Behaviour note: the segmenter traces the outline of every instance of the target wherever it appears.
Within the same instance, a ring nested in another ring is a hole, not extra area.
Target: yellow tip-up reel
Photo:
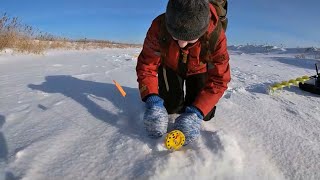
[[[185,142],[185,137],[183,133],[181,131],[177,130],[174,130],[167,134],[167,135],[165,139],[165,145],[167,149],[172,150],[177,150],[181,148]]]

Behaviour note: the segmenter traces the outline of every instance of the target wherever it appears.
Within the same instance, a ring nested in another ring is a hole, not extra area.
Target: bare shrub
[[[0,51],[9,48],[21,53],[27,53],[42,54],[45,50],[52,49],[73,49],[80,50],[89,49],[112,48],[121,48],[136,47],[140,47],[140,45],[124,44],[101,40],[90,40],[86,38],[77,40],[71,40],[64,38],[59,37],[37,30],[30,26],[21,23],[17,16],[12,18],[5,13],[0,16]]]

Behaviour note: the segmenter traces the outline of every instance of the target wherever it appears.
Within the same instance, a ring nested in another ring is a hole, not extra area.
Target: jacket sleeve
[[[147,95],[152,94],[158,94],[158,78],[157,76],[158,68],[160,64],[160,50],[159,37],[160,25],[159,18],[157,18],[152,22],[151,26],[148,31],[146,37],[144,41],[143,48],[138,58],[136,69],[137,76],[137,80],[139,84],[139,89],[142,100],[146,100],[144,99]]]
[[[222,30],[217,44],[215,50],[211,55],[208,64],[208,77],[205,86],[201,91],[193,104],[195,106],[202,111],[203,115],[206,116],[218,102],[227,88],[227,84],[229,83],[231,79],[229,63],[229,55],[227,49],[227,41],[226,36],[223,30]]]

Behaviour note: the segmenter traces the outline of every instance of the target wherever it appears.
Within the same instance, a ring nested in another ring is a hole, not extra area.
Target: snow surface
[[[201,136],[198,142],[184,147],[180,151],[170,152],[163,147],[163,139],[154,140],[147,137],[143,128],[142,118],[145,106],[140,100],[135,74],[136,58],[141,49],[113,49],[78,51],[51,51],[42,56],[1,53],[0,60],[0,179],[10,180],[77,179],[209,179],[320,179],[320,96],[304,92],[295,87],[270,95],[265,92],[266,88],[273,83],[306,75],[315,75],[314,63],[319,61],[312,59],[295,59],[294,55],[301,51],[288,51],[282,48],[270,47],[268,52],[257,51],[251,47],[230,47],[232,80],[224,96],[218,104],[216,115],[211,121],[203,122]],[[128,95],[124,99],[114,86],[112,79],[120,83]],[[178,115],[172,115],[170,119],[171,124]]]

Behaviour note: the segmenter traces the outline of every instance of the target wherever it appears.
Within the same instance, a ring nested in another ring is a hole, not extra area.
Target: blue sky
[[[26,24],[34,26],[43,31],[56,35],[74,38],[86,38],[103,39],[123,42],[138,43],[142,43],[145,37],[146,32],[154,18],[165,11],[167,0],[138,0],[134,1],[122,0],[58,0],[2,0],[0,8],[0,12],[6,12],[11,16],[18,16]],[[320,15],[320,0],[314,0],[304,1],[292,0],[229,0],[229,24],[227,34],[229,45],[248,44],[263,44],[278,45],[282,44],[287,47],[308,46],[316,46],[320,47]]]

